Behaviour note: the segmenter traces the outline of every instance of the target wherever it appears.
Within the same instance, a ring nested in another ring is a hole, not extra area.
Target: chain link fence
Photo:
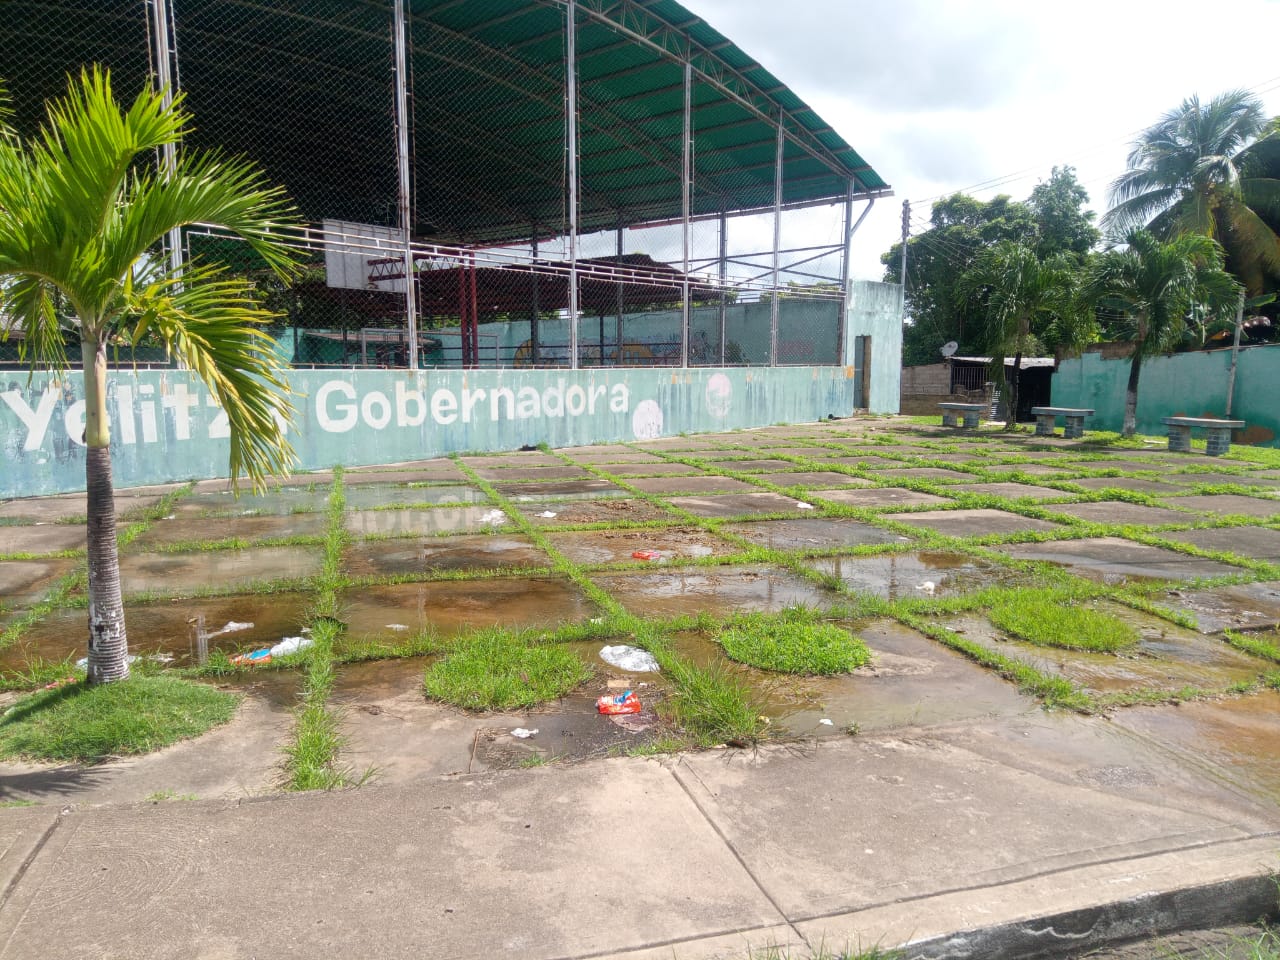
[[[7,78],[23,135],[38,130],[46,101],[63,93],[68,75],[95,61],[110,67],[118,96],[166,82],[182,93],[195,125],[186,146],[249,157],[290,194],[305,225],[295,239],[307,268],[288,288],[258,269],[239,242],[197,227],[183,234],[181,256],[217,259],[257,276],[264,300],[282,316],[276,331],[281,357],[299,366],[548,367],[840,364],[851,195],[875,197],[878,184],[834,154],[800,119],[804,104],[767,101],[730,62],[716,59],[705,40],[659,21],[648,5],[620,0],[417,0],[54,0],[9,0],[0,19],[0,50],[20,51]]]

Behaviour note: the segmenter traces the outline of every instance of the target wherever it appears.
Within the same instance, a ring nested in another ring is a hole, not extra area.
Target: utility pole
[[[1232,350],[1226,394],[1225,417],[1230,419],[1232,410],[1234,389],[1236,377],[1238,353],[1242,327],[1245,301],[1245,294],[1242,289],[1239,295]]]
[[[900,280],[904,293],[904,311],[905,309],[905,292],[907,269],[908,243],[910,224],[910,200],[903,200],[901,242],[902,246]]]

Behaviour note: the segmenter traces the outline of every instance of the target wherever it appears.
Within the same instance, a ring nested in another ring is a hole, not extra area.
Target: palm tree
[[[1052,325],[1059,329],[1080,330],[1080,325],[1073,323],[1075,308],[1073,295],[1078,268],[1072,260],[1061,255],[1040,261],[1031,245],[1009,241],[1002,241],[982,251],[957,284],[957,295],[963,300],[984,300],[986,305],[985,347],[995,358],[1001,372],[1004,367],[1004,356],[1014,354],[1014,365],[1009,379],[1006,431],[1016,427],[1021,362],[1032,343],[1033,327],[1038,320],[1042,329]]]
[[[1143,225],[1159,238],[1168,239],[1183,233],[1195,233],[1215,239],[1225,247],[1229,264],[1253,295],[1262,292],[1269,279],[1280,279],[1280,163],[1280,126],[1267,118],[1261,101],[1246,90],[1227,91],[1203,105],[1195,95],[1165,115],[1133,144],[1126,171],[1111,186],[1112,209],[1103,217],[1102,225],[1122,234]]]
[[[1136,429],[1136,404],[1141,365],[1151,356],[1168,352],[1181,337],[1193,312],[1205,317],[1224,317],[1234,312],[1242,289],[1223,268],[1223,250],[1215,240],[1198,234],[1185,234],[1163,243],[1146,230],[1136,230],[1127,237],[1127,248],[1105,251],[1087,268],[1081,300],[1120,311],[1122,329],[1134,346],[1126,391],[1123,436],[1131,437]]]
[[[123,108],[113,97],[109,74],[96,67],[70,82],[67,97],[49,104],[41,133],[25,142],[0,119],[0,314],[8,317],[0,336],[15,328],[22,336],[22,355],[33,369],[65,370],[67,335],[80,340],[85,403],[89,628],[88,682],[110,682],[128,676],[127,643],[120,589],[106,399],[108,343],[156,337],[168,345],[174,357],[201,378],[227,414],[231,427],[230,470],[233,480],[243,471],[260,487],[267,475],[286,470],[294,455],[280,428],[291,413],[287,388],[267,337],[257,326],[272,317],[256,305],[251,284],[212,265],[192,265],[180,277],[166,270],[157,249],[169,231],[196,223],[212,224],[241,237],[272,270],[287,276],[295,265],[276,232],[292,218],[282,191],[268,186],[248,163],[207,155],[182,154],[168,177],[154,169],[153,153],[165,144],[179,144],[190,126],[179,96],[166,108],[160,93],[145,91]],[[53,306],[60,298],[74,317],[68,331]]]

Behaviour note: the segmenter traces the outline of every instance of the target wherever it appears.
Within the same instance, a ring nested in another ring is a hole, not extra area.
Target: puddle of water
[[[1187,703],[1177,707],[1135,708],[1116,712],[1113,722],[1165,750],[1171,750],[1190,766],[1270,804],[1280,803],[1280,753],[1275,749],[1280,737],[1280,693],[1268,691],[1254,696],[1217,701]]]
[[[314,488],[302,487],[287,487],[274,489],[262,494],[255,494],[245,489],[238,498],[229,490],[196,493],[181,499],[174,507],[174,515],[188,517],[211,516],[232,516],[257,514],[280,515],[302,512],[323,512],[327,507],[329,491],[327,484],[318,484]]]
[[[203,587],[229,588],[249,586],[257,582],[312,576],[320,572],[324,560],[320,547],[283,546],[198,552],[187,554],[133,554],[120,557],[121,588],[125,594],[147,591],[156,591],[172,594]]]
[[[481,503],[486,501],[486,495],[477,489],[465,485],[424,486],[412,487],[400,485],[369,484],[355,487],[344,491],[347,510],[356,510],[392,504],[427,504],[432,505]]]
[[[345,522],[348,531],[358,536],[377,535],[400,536],[431,535],[494,529],[491,523],[482,522],[482,518],[491,514],[491,507],[474,506],[457,508],[445,507],[420,510],[359,510],[347,514]]]
[[[1119,605],[1103,602],[1094,606],[1099,610],[1116,616],[1138,628],[1142,639],[1134,649],[1115,655],[1041,647],[1006,638],[983,617],[971,613],[946,621],[946,625],[976,642],[1029,663],[1047,673],[1062,675],[1087,689],[1101,693],[1138,689],[1175,690],[1185,686],[1224,688],[1235,682],[1254,680],[1266,665],[1218,641]]]
[[[202,540],[239,538],[246,541],[297,536],[322,536],[326,531],[327,519],[323,513],[304,513],[285,516],[257,516],[225,518],[212,525],[207,518],[158,519],[130,545],[129,551],[135,553],[142,549],[160,545]]]
[[[1043,560],[1067,567],[1073,573],[1110,584],[1146,579],[1170,579],[1181,580],[1238,573],[1239,569],[1225,564],[1113,537],[1104,537],[1037,543],[998,545],[993,548],[1017,559]]]
[[[550,534],[549,538],[553,545],[572,561],[581,564],[600,564],[633,560],[633,553],[639,551],[655,551],[658,555],[657,562],[676,557],[702,557],[736,552],[735,546],[696,528],[667,528],[665,529],[596,531]]]
[[[776,612],[793,605],[827,606],[835,598],[818,587],[785,571],[767,567],[718,567],[720,568],[673,569],[652,573],[608,573],[595,575],[592,579],[631,611],[639,615],[666,617],[707,611],[720,616],[743,610]]]
[[[775,549],[799,550],[897,542],[906,538],[865,523],[851,520],[810,518],[744,522],[725,525],[723,529],[743,537],[751,542]]]
[[[1174,590],[1167,594],[1169,605],[1185,610],[1194,617],[1201,633],[1210,633],[1225,629],[1254,629],[1280,625],[1280,584],[1274,582],[1264,583],[1257,582],[1196,591]]]
[[[828,557],[809,561],[814,568],[839,577],[854,590],[893,600],[948,595],[957,595],[995,585],[1008,585],[1029,580],[1026,576],[1005,568],[960,554],[943,552],[924,551],[916,553],[888,554],[870,557]]]
[[[201,617],[208,637],[208,649],[236,650],[270,645],[287,636],[296,635],[304,622],[309,597],[297,594],[252,595],[125,605],[125,620],[130,653],[137,655],[161,654],[173,657],[176,665],[195,662],[196,630]],[[24,632],[17,644],[0,651],[0,670],[22,670],[35,658],[58,661],[73,657],[77,659],[85,655],[88,635],[88,615],[85,609],[56,611]],[[233,623],[253,626],[221,633],[222,628]]]
[[[443,581],[357,588],[343,594],[342,618],[347,622],[350,637],[394,640],[405,636],[404,626],[410,631],[433,629],[442,635],[454,635],[474,629],[498,625],[517,628],[554,626],[566,622],[580,621],[597,614],[594,607],[569,581],[549,578],[494,579],[475,581]]]
[[[432,538],[424,540],[360,541],[350,547],[344,557],[345,571],[352,576],[375,576],[416,573],[423,574],[439,570],[486,569],[551,565],[547,554],[525,537],[495,533]]]

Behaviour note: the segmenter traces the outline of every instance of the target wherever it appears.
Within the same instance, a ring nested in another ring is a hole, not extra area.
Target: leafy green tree
[[[1104,227],[1121,232],[1144,226],[1157,237],[1167,239],[1189,232],[1216,239],[1226,250],[1226,267],[1239,277],[1251,294],[1261,294],[1280,279],[1280,128],[1266,117],[1261,100],[1247,91],[1235,89],[1203,103],[1193,95],[1145,131],[1133,145],[1126,170],[1111,186],[1112,207],[1103,218]]]
[[[994,358],[999,371],[1004,371],[1004,357],[1013,354],[1013,370],[1008,376],[1007,430],[1013,430],[1017,421],[1021,362],[1033,340],[1033,328],[1044,329],[1056,323],[1062,330],[1077,329],[1073,315],[1077,313],[1075,294],[1078,272],[1076,262],[1067,254],[1059,254],[1042,261],[1031,244],[1003,241],[982,251],[957,285],[957,296],[969,302],[983,304],[985,312],[984,347]]]
[[[1136,405],[1141,366],[1149,357],[1169,352],[1185,332],[1192,316],[1224,318],[1234,312],[1242,289],[1224,269],[1222,247],[1209,237],[1193,233],[1183,234],[1162,242],[1145,229],[1130,232],[1126,247],[1102,253],[1087,270],[1081,294],[1082,301],[1120,312],[1119,328],[1134,345],[1126,391],[1123,436],[1131,437],[1136,429]]]
[[[286,471],[294,456],[280,426],[291,413],[289,392],[261,324],[272,317],[257,306],[251,284],[215,266],[192,265],[180,276],[167,271],[157,250],[170,230],[197,223],[211,224],[241,237],[274,272],[289,275],[295,262],[277,232],[293,217],[281,190],[268,186],[248,163],[182,152],[170,177],[155,170],[154,153],[166,144],[179,144],[191,126],[178,98],[166,108],[160,94],[147,91],[123,107],[113,96],[109,74],[96,67],[70,83],[66,98],[50,103],[41,133],[26,143],[6,125],[0,135],[0,312],[21,335],[23,355],[33,370],[67,368],[64,332],[53,305],[57,296],[69,303],[81,349],[85,404],[89,626],[88,682],[111,682],[128,676],[127,641],[120,589],[106,396],[109,342],[136,343],[152,333],[207,385],[226,413],[231,427],[230,470],[233,480],[243,471],[259,487],[268,474]]]
[[[961,355],[983,352],[986,341],[986,307],[982,301],[957,296],[957,285],[982,251],[1006,240],[1033,246],[1041,260],[1067,253],[1080,262],[1099,239],[1092,212],[1084,209],[1089,198],[1070,167],[1055,167],[1049,179],[1037,185],[1025,203],[1002,195],[985,202],[959,193],[933,204],[929,228],[909,240],[906,311],[910,321],[904,330],[904,365],[938,362],[938,349],[950,339],[959,343]],[[900,276],[902,248],[899,242],[883,255],[886,282],[897,282]]]

